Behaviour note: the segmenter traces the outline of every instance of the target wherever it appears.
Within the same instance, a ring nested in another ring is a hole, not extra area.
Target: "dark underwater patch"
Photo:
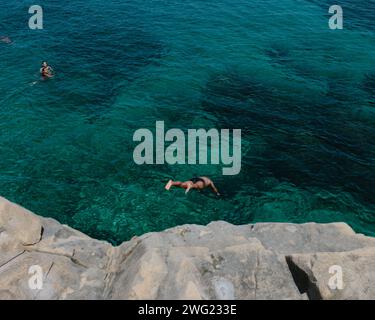
[[[375,97],[375,72],[371,73],[367,73],[364,78],[362,85],[362,87],[370,96],[373,100]]]
[[[372,133],[357,127],[355,123],[350,122],[350,115],[341,113],[339,117],[337,111],[342,105],[335,106],[337,101],[332,97],[328,103],[323,95],[320,103],[311,102],[306,99],[301,109],[301,97],[279,95],[278,91],[257,82],[249,77],[231,73],[214,76],[208,83],[203,95],[202,106],[206,112],[213,113],[221,127],[230,128],[241,128],[243,139],[248,135],[262,137],[266,143],[266,147],[262,153],[261,158],[252,154],[250,145],[248,154],[243,154],[243,163],[247,163],[248,168],[243,168],[239,177],[240,183],[251,184],[256,177],[251,172],[255,168],[262,174],[273,177],[280,181],[290,182],[300,187],[310,186],[336,188],[341,188],[346,191],[356,193],[363,201],[368,201],[375,195],[370,187],[371,180],[375,177],[369,170],[371,162],[371,141],[367,139]]]
[[[270,58],[272,62],[280,64],[283,64],[289,61],[290,61],[290,53],[289,49],[286,48],[281,46],[275,45],[274,45],[265,50],[265,54]]]
[[[60,53],[61,57],[58,61],[54,60],[55,68],[62,71],[60,75],[64,78],[60,80],[61,93],[65,99],[59,103],[69,109],[94,115],[105,111],[112,104],[114,99],[121,90],[126,82],[134,81],[137,77],[139,70],[152,63],[161,57],[163,46],[150,35],[140,30],[134,30],[128,34],[121,34],[116,35],[116,30],[111,30],[112,35],[110,40],[100,34],[92,36],[90,32],[72,36],[69,45],[59,44],[54,50]],[[74,51],[71,51],[70,47],[74,47]],[[63,89],[69,88],[69,92]],[[72,82],[68,84],[65,82]]]

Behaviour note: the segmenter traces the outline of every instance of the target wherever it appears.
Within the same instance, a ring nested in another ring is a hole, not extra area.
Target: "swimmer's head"
[[[47,62],[44,61],[42,64],[43,67],[47,67],[48,66]]]

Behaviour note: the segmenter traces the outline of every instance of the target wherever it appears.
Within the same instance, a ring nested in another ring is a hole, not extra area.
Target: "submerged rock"
[[[260,223],[253,225],[235,226],[222,221],[210,223],[206,226],[186,225],[133,238],[116,248],[106,242],[93,239],[52,219],[42,218],[0,197],[0,299],[309,299],[375,299],[375,238],[367,237],[356,233],[345,223],[319,224]],[[331,274],[329,268],[336,265],[342,268],[343,289],[332,289],[329,285]],[[31,266],[39,266],[43,272],[39,275],[32,272]],[[39,281],[39,287],[32,285]]]

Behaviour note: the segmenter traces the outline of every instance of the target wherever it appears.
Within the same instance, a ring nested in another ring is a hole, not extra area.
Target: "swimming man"
[[[172,186],[179,187],[187,190],[184,192],[187,193],[192,189],[204,189],[208,187],[210,187],[214,193],[219,196],[220,195],[214,184],[212,180],[207,177],[194,177],[189,180],[184,182],[169,180],[169,181],[164,188],[169,191]]]
[[[49,78],[53,77],[53,69],[46,63],[48,62],[43,62],[41,67],[40,72],[43,77],[47,77]]]

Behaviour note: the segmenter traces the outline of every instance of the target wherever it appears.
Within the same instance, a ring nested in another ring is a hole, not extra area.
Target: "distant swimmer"
[[[45,78],[49,78],[53,77],[53,69],[49,66],[47,62],[44,62],[43,61],[42,66],[40,70],[41,75]]]
[[[12,43],[12,41],[9,37],[3,36],[1,36],[0,39],[0,41],[8,44]]]
[[[208,187],[210,187],[213,192],[217,194],[218,196],[220,195],[212,180],[207,177],[194,177],[189,180],[184,182],[169,180],[165,187],[166,190],[170,190],[171,186],[179,187],[187,190],[184,192],[187,193],[192,189],[204,189]]]

